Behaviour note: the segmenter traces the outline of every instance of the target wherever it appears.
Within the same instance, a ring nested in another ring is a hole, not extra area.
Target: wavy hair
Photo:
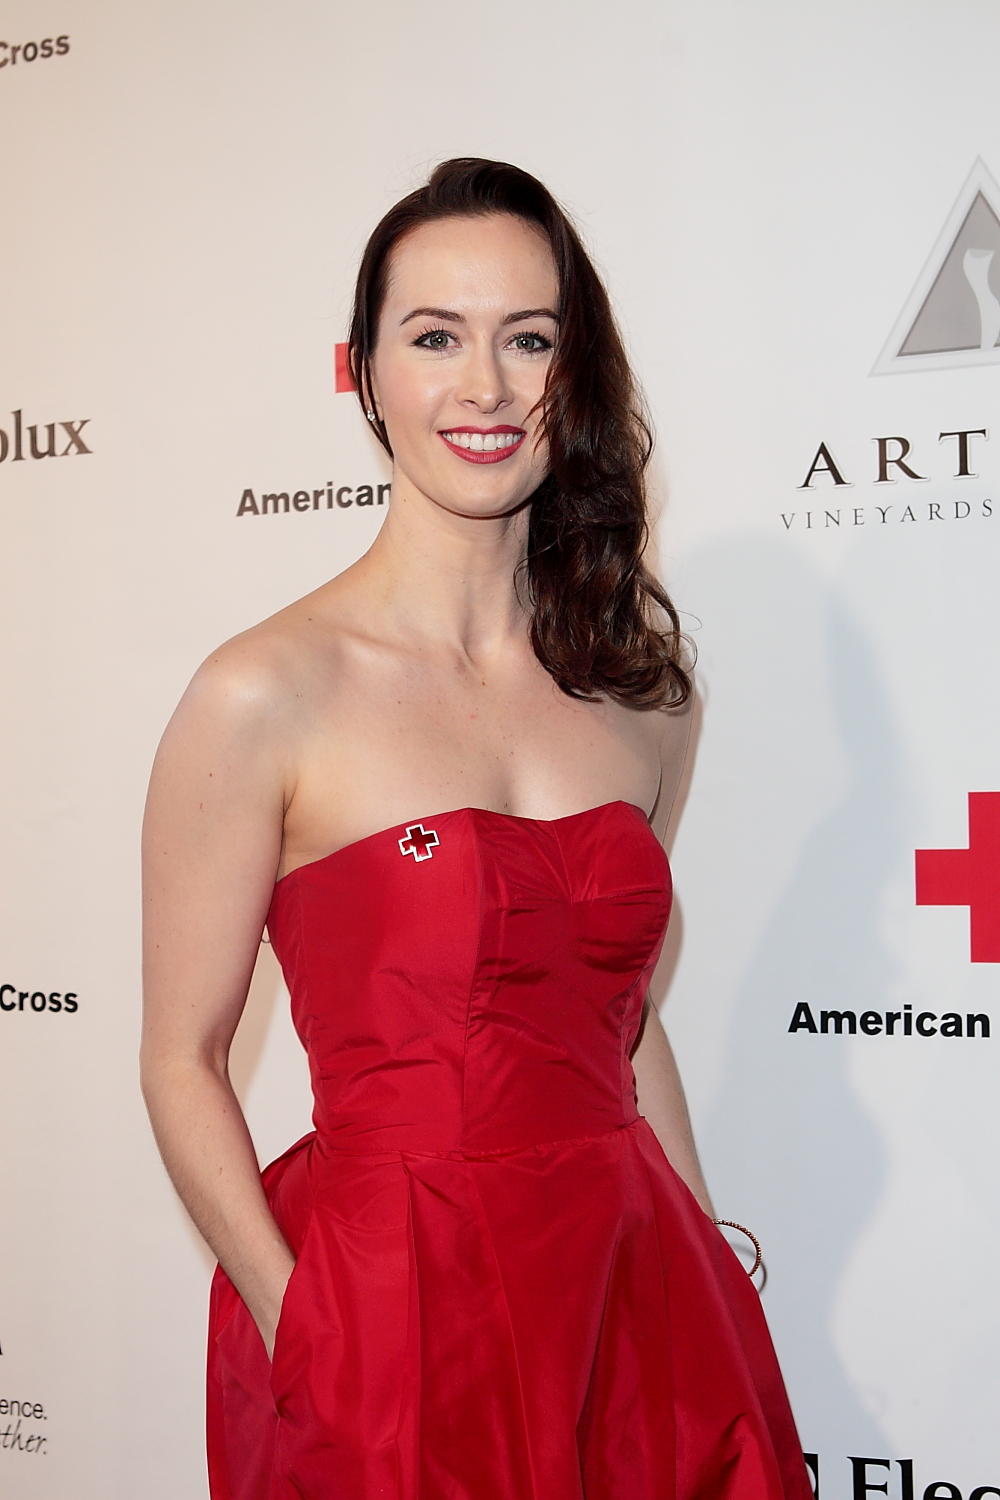
[[[671,599],[643,562],[648,536],[645,475],[652,447],[651,431],[605,288],[567,215],[540,181],[512,164],[474,158],[458,158],[438,164],[427,183],[392,207],[370,236],[359,267],[349,339],[349,364],[363,410],[374,409],[371,367],[395,246],[417,226],[447,218],[509,214],[541,229],[552,249],[559,286],[559,332],[542,399],[541,428],[548,443],[549,471],[530,499],[527,552],[519,570],[531,610],[530,639],[537,659],[569,697],[592,701],[605,696],[634,707],[677,707],[691,695],[688,646]],[[383,424],[378,417],[371,425],[389,457],[393,453]]]

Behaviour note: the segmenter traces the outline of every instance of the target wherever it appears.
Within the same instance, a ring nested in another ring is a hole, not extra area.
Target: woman
[[[373,548],[343,575],[221,648],[200,670],[164,734],[147,809],[145,1092],[161,1152],[181,1196],[220,1263],[213,1290],[209,1367],[209,1459],[213,1500],[529,1500],[804,1499],[811,1493],[755,1290],[715,1226],[668,1041],[644,994],[669,915],[669,875],[660,842],[685,757],[690,689],[675,611],[642,563],[647,432],[604,289],[568,221],[541,183],[503,162],[447,161],[375,229],[360,269],[349,350],[364,413],[393,462],[392,506]],[[261,1174],[225,1065],[265,923],[285,972],[314,1079],[316,1131]]]

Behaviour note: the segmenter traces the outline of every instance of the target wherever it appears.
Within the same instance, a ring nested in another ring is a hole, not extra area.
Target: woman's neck
[[[456,514],[432,502],[407,483],[394,483],[392,504],[378,537],[357,566],[358,578],[386,624],[412,637],[423,637],[427,645],[455,649],[474,661],[486,659],[510,644],[513,637],[525,638],[528,614],[515,586],[515,573],[526,552],[529,507],[505,516],[478,517]]]

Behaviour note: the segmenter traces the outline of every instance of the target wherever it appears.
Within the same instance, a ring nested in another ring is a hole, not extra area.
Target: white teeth
[[[454,445],[467,450],[490,452],[513,447],[521,440],[523,433],[493,433],[443,432],[443,436]]]

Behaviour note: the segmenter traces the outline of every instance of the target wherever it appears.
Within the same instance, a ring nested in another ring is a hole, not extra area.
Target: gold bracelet
[[[733,1221],[713,1219],[713,1224],[722,1227],[730,1227],[744,1234],[753,1244],[756,1254],[754,1265],[748,1274],[752,1278],[756,1273],[762,1262],[762,1249],[760,1243],[754,1234],[743,1225]]]

